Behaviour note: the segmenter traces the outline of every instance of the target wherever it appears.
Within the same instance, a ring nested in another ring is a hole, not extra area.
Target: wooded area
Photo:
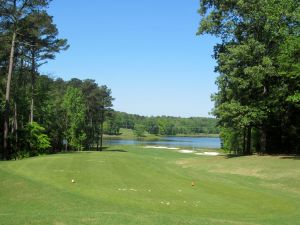
[[[199,12],[202,17],[198,35],[209,34],[217,36],[221,41],[215,48],[214,56],[217,61],[216,72],[220,73],[216,82],[220,90],[212,97],[216,104],[213,113],[217,118],[220,129],[216,127],[217,120],[208,118],[146,117],[118,112],[113,112],[111,90],[106,86],[100,86],[93,80],[84,80],[74,79],[67,81],[56,79],[40,74],[39,67],[49,60],[55,59],[56,54],[69,48],[67,40],[58,37],[58,30],[51,17],[46,10],[51,0],[0,0],[0,75],[1,132],[0,137],[2,159],[8,159],[34,155],[44,152],[55,152],[65,149],[79,150],[96,148],[101,150],[103,133],[118,134],[120,128],[128,128],[140,131],[144,130],[151,134],[160,135],[193,134],[205,133],[212,134],[220,132],[224,149],[237,154],[266,153],[271,154],[300,154],[300,5],[299,1],[290,0],[274,1],[276,0],[236,1],[228,1],[202,0]]]
[[[186,119],[166,117],[150,118],[118,112],[114,113],[111,108],[113,99],[109,88],[105,86],[100,86],[93,80],[81,80],[74,78],[69,81],[65,81],[60,78],[56,79],[40,74],[39,67],[49,60],[55,59],[55,55],[61,51],[67,50],[69,46],[66,39],[58,38],[58,30],[51,17],[46,10],[50,1],[46,0],[35,1],[25,0],[7,0],[0,2],[0,36],[1,40],[0,51],[0,72],[1,87],[0,91],[1,103],[1,139],[1,155],[3,159],[19,158],[29,156],[33,156],[41,153],[54,152],[65,150],[102,149],[103,133],[117,134],[120,128],[127,128],[132,129],[141,126],[151,134],[172,135],[179,133],[185,134],[196,133],[216,133],[215,119],[200,119],[194,118]],[[104,125],[106,118],[108,119]]]
[[[104,133],[109,134],[117,135],[119,133],[119,129],[123,128],[135,130],[146,131],[150,134],[159,135],[177,135],[179,134],[184,135],[215,134],[219,134],[219,130],[217,126],[217,119],[213,118],[197,117],[186,118],[166,116],[143,116],[121,112],[115,112],[108,117],[104,125]]]
[[[73,79],[67,82],[41,75],[38,70],[40,66],[50,60],[55,58],[55,54],[68,48],[67,40],[58,38],[58,30],[51,17],[45,12],[50,0],[1,0],[0,5],[0,75],[1,87],[0,91],[1,105],[1,138],[1,155],[3,159],[8,159],[34,155],[47,152],[55,152],[66,149],[80,150],[84,148],[89,149],[95,147],[101,150],[103,124],[106,115],[110,109],[113,100],[110,89],[105,86],[100,86],[93,80],[85,80]]]
[[[202,17],[198,34],[209,34],[214,35],[221,39],[221,43],[215,46],[214,56],[217,61],[216,71],[220,74],[217,80],[219,90],[213,97],[215,104],[214,115],[218,116],[221,129],[221,136],[223,140],[223,147],[229,151],[233,151],[238,154],[250,154],[254,152],[274,154],[282,153],[286,154],[295,153],[300,153],[300,1],[292,0],[260,0],[250,1],[226,0],[222,1],[210,0],[202,0],[199,12]]]

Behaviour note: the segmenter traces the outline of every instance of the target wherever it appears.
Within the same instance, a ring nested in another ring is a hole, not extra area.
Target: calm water
[[[220,138],[216,138],[196,137],[164,137],[159,140],[152,141],[130,140],[106,140],[104,141],[104,145],[151,145],[158,146],[177,147],[181,147],[202,148],[220,148],[221,143],[220,142]]]

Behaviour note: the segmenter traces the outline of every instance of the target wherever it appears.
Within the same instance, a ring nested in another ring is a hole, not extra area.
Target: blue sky
[[[114,105],[115,110],[144,115],[164,115],[188,117],[193,116],[208,116],[213,106],[209,96],[217,90],[215,80],[217,75],[214,71],[215,61],[211,56],[217,40],[210,36],[196,36],[200,16],[196,13],[199,6],[199,0],[127,0],[90,0],[84,1],[62,0],[54,0],[49,7],[49,14],[53,16],[62,38],[67,38],[71,46],[69,50],[58,55],[56,59],[43,66],[40,70],[53,77],[61,77],[66,80],[75,77],[82,79],[94,79],[101,85],[105,84],[112,89],[112,93],[115,98]]]

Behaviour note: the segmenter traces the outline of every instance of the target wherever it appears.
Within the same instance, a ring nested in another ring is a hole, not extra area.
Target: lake
[[[198,148],[220,148],[221,146],[221,142],[220,138],[210,137],[179,137],[171,136],[169,137],[162,137],[161,139],[152,141],[135,140],[131,139],[130,140],[118,139],[109,139],[111,140],[105,139],[104,141],[104,145],[152,145],[156,146],[177,147],[187,147],[195,149]]]

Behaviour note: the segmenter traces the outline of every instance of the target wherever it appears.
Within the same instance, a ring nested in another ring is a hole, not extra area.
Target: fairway
[[[30,225],[39,224],[65,225],[86,224],[110,224],[114,225],[123,224],[139,224],[146,225],[150,224],[175,225],[191,224],[204,225],[296,225],[300,223],[300,158],[289,157],[253,156],[230,158],[223,156],[200,156],[193,154],[183,154],[174,150],[146,149],[136,146],[119,146],[109,148],[102,152],[89,152],[71,153],[43,156],[16,161],[0,162],[0,224],[7,225],[26,224]]]

